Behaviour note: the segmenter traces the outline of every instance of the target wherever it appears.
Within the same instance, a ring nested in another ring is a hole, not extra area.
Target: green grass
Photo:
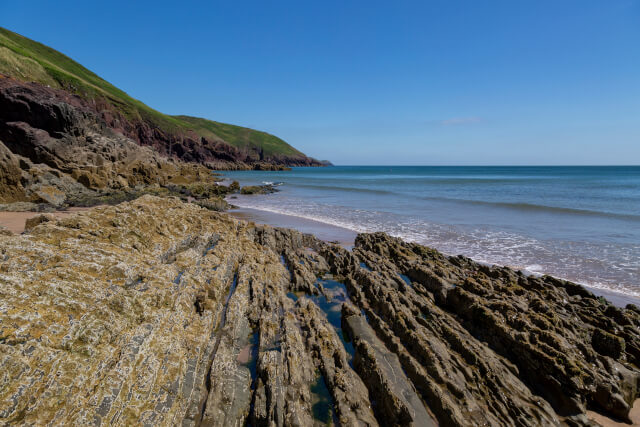
[[[201,134],[211,133],[218,136],[231,145],[238,147],[243,147],[262,148],[265,155],[269,156],[278,154],[292,156],[304,156],[301,152],[297,150],[278,137],[264,132],[238,126],[222,123],[201,118],[180,115],[174,117],[179,120],[189,124],[193,130]]]
[[[128,119],[144,121],[170,134],[180,134],[190,130],[194,131],[200,136],[213,140],[222,140],[235,147],[262,151],[267,158],[276,155],[293,156],[297,157],[303,154],[279,138],[267,133],[243,127],[187,116],[172,116],[161,113],[138,101],[65,55],[47,46],[0,27],[0,72],[22,81],[33,81],[72,92],[89,99],[105,98]]]

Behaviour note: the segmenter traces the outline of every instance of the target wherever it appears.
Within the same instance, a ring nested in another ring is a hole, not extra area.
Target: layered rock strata
[[[59,165],[72,169],[89,164],[103,172],[105,164],[115,163],[131,156],[130,150],[120,151],[100,138],[114,139],[118,145],[123,138],[132,144],[127,145],[148,147],[135,160],[144,160],[148,157],[152,164],[158,156],[171,157],[190,163],[206,164],[215,169],[233,169],[282,170],[290,166],[322,166],[326,164],[301,154],[293,156],[277,155],[265,158],[261,152],[237,148],[221,138],[205,138],[192,131],[178,127],[172,131],[159,129],[151,118],[142,117],[138,112],[127,114],[127,107],[108,97],[85,98],[61,89],[57,89],[33,82],[24,82],[0,74],[0,138],[14,153],[22,155],[37,163],[44,163],[60,170]],[[62,151],[61,144],[81,155],[77,158],[51,156]],[[106,173],[99,176],[107,181],[113,177]],[[115,164],[116,175],[123,171]]]
[[[548,277],[529,277],[509,269],[483,266],[463,257],[447,257],[430,249],[381,234],[359,234],[352,252],[295,231],[246,223],[177,199],[148,196],[112,207],[100,207],[61,219],[40,217],[23,236],[0,235],[0,424],[16,425],[77,424],[108,425],[417,425],[589,425],[587,407],[624,421],[638,393],[640,312],[635,306],[617,309],[575,284]]]
[[[79,201],[95,199],[111,191],[129,192],[137,188],[197,182],[211,183],[213,179],[210,168],[203,165],[177,161],[162,156],[150,147],[141,147],[133,140],[113,130],[107,126],[93,105],[82,99],[62,91],[44,87],[34,83],[23,83],[0,76],[0,203],[28,202],[59,207]]]

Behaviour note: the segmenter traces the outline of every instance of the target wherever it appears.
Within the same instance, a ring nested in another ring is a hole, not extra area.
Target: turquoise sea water
[[[479,261],[511,266],[535,273],[546,273],[598,287],[640,297],[640,167],[476,167],[343,166],[323,168],[297,168],[288,172],[224,172],[225,177],[239,180],[243,185],[267,182],[284,182],[277,194],[239,197],[231,202],[237,206],[302,217],[362,232],[380,231],[434,247],[448,254],[462,254]]]

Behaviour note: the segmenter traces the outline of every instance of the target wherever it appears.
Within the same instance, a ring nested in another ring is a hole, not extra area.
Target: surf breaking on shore
[[[350,215],[350,210],[346,209],[347,213],[332,211],[330,216],[324,214],[324,209],[308,212],[298,206],[294,208],[277,206],[277,201],[268,201],[271,195],[255,197],[239,197],[229,201],[242,208],[273,214],[266,223],[271,223],[275,220],[282,226],[283,221],[277,221],[275,216],[283,215],[289,218],[299,218],[317,223],[315,230],[322,228],[319,224],[324,224],[337,231],[342,230],[347,235],[379,231],[383,231],[407,241],[428,245],[450,255],[463,254],[477,261],[495,265],[505,265],[539,275],[549,274],[579,283],[592,288],[615,294],[623,295],[636,299],[640,298],[640,290],[637,282],[633,282],[634,273],[633,260],[629,260],[629,273],[627,281],[621,283],[616,275],[606,280],[594,280],[590,270],[580,269],[581,261],[574,258],[564,263],[554,253],[544,252],[537,258],[535,254],[517,255],[518,250],[522,251],[526,245],[539,250],[538,242],[534,239],[524,239],[520,236],[513,236],[496,233],[489,237],[481,231],[467,234],[458,233],[450,227],[424,222],[424,228],[420,228],[414,224],[410,227],[395,227],[385,222],[370,218],[375,214],[368,212],[357,212],[360,222]],[[603,262],[599,262],[599,273],[612,267]],[[583,250],[588,253],[588,247]]]
[[[345,223],[329,220],[324,220],[315,216],[299,215],[295,213],[285,213],[279,210],[270,208],[240,207],[227,212],[240,219],[247,220],[279,227],[287,227],[296,229],[302,232],[314,234],[322,240],[336,242],[347,248],[351,248],[358,233],[366,233],[371,231],[357,226],[350,228]],[[633,290],[626,292],[617,289],[613,289],[605,284],[577,280],[565,277],[559,277],[565,280],[569,280],[586,287],[599,296],[603,296],[619,307],[623,307],[629,304],[640,304],[640,292]],[[554,274],[532,266],[524,266],[503,264],[476,257],[471,257],[476,262],[491,266],[505,265],[516,270],[521,270],[525,275],[541,276],[545,274]],[[406,241],[423,244],[423,242],[389,233]],[[442,252],[453,257],[459,254]],[[229,201],[237,203],[237,199],[233,199]]]
[[[278,193],[254,198],[239,197],[233,201],[235,205],[305,218],[360,232],[384,231],[401,238],[434,247],[448,254],[462,254],[478,261],[511,266],[538,274],[550,274],[605,290],[640,298],[640,192],[640,168],[626,167],[427,167],[338,166],[321,170],[295,169],[289,172],[231,172],[225,175],[244,183],[285,181]]]

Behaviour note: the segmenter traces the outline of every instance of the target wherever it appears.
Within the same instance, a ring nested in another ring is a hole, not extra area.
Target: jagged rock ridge
[[[586,407],[623,419],[637,395],[640,315],[635,307],[620,310],[599,300],[578,285],[546,277],[527,277],[506,268],[485,267],[462,257],[448,257],[423,246],[409,244],[380,233],[359,235],[352,252],[295,231],[247,223],[173,199],[146,196],[114,207],[101,207],[63,219],[41,218],[22,236],[0,236],[0,422],[9,424],[180,425],[310,425],[317,422],[350,425],[588,425]]]

